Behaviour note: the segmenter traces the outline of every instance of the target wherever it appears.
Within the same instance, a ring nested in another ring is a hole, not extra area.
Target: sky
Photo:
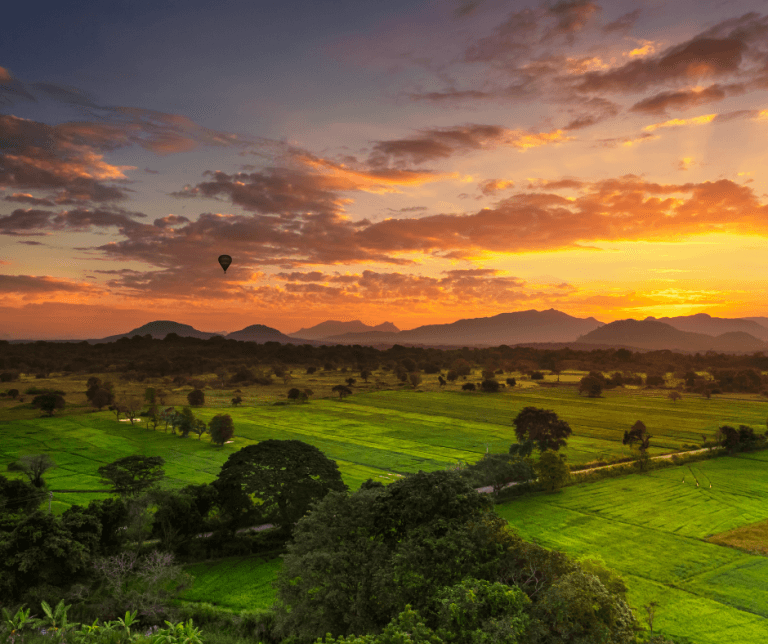
[[[395,324],[403,329],[513,311],[554,309],[604,322],[703,313],[721,317],[767,316],[768,184],[768,2],[679,0],[533,2],[485,0],[326,0],[269,2],[173,0],[47,3],[29,0],[5,9],[0,47],[0,339],[95,338],[124,333],[153,320],[173,320],[209,332],[230,332],[261,323],[288,333],[331,319]],[[234,258],[226,274],[216,261],[222,253]]]

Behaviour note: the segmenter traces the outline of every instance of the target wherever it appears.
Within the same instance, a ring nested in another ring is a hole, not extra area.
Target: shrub
[[[470,382],[463,384],[462,386],[462,390],[467,391],[475,391],[476,387],[474,383]]]

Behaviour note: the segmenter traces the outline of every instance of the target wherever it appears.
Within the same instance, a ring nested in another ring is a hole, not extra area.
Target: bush
[[[530,373],[530,378],[533,380],[542,380],[544,379],[544,375],[542,372],[538,371],[534,371]]]
[[[475,391],[476,387],[474,383],[470,382],[463,384],[462,386],[462,390],[467,391]]]
[[[514,378],[507,378],[506,380],[506,384],[512,387],[516,386],[516,379]]]
[[[187,398],[190,405],[196,407],[202,406],[205,402],[205,397],[204,392],[200,389],[195,389],[188,394]]]
[[[498,381],[491,379],[487,379],[489,380],[485,380],[481,383],[481,387],[484,392],[491,393],[495,393],[499,391],[500,385]]]

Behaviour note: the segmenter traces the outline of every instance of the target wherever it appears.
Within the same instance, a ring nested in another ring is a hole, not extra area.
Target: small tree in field
[[[242,402],[242,398],[239,396],[237,396],[231,400],[232,405],[235,406],[239,406]]]
[[[204,421],[200,420],[202,419],[194,418],[192,425],[192,432],[198,435],[198,440],[201,440],[202,435],[208,431],[208,429]]]
[[[142,401],[136,396],[133,395],[129,396],[123,396],[122,410],[133,426],[135,419],[142,407]]]
[[[411,372],[408,376],[410,382],[414,389],[422,382],[422,377],[420,373],[416,372]]]
[[[494,379],[488,379],[481,382],[481,387],[484,392],[491,393],[497,393],[500,388],[500,383]]]
[[[65,406],[64,398],[59,394],[51,393],[45,393],[35,397],[32,402],[33,406],[42,410],[49,417],[53,417],[55,409],[63,409]]]
[[[677,400],[683,399],[680,393],[676,391],[672,391],[668,394],[668,398],[674,402],[677,402]]]
[[[29,480],[31,484],[37,488],[43,487],[44,483],[42,476],[47,470],[55,468],[56,464],[48,454],[37,454],[33,455],[26,455],[22,456],[16,461],[9,464],[7,469],[10,471],[21,471]]]
[[[211,437],[211,441],[215,444],[221,446],[233,437],[234,433],[234,427],[231,416],[228,414],[222,414],[214,416],[209,423],[209,432]]]
[[[371,371],[367,369],[363,369],[360,373],[360,377],[363,378],[364,382],[368,383],[368,378],[372,375]]]
[[[337,385],[332,388],[332,391],[338,393],[341,400],[346,396],[353,394],[350,388],[344,385]]]
[[[648,450],[650,443],[651,436],[647,433],[647,429],[644,423],[638,420],[629,431],[625,431],[623,440],[623,444],[627,445],[631,448],[636,444],[640,454],[639,462],[641,470],[646,471],[648,464]]]
[[[462,390],[467,391],[474,391],[476,390],[476,386],[473,382],[469,382],[462,385]]]
[[[204,392],[200,389],[195,389],[187,395],[188,402],[191,406],[196,407],[202,406],[205,402],[205,397]]]
[[[287,398],[296,402],[304,401],[307,397],[304,392],[297,388],[291,388],[287,394]]]
[[[111,404],[113,399],[113,395],[107,390],[102,388],[98,388],[93,394],[90,400],[92,406],[97,408],[100,412],[102,408]]]
[[[586,391],[589,397],[598,397],[602,394],[603,383],[598,379],[590,375],[582,378],[579,385],[579,394],[580,394]]]
[[[356,379],[352,377],[348,378],[347,378],[345,382],[347,383],[347,385],[351,387],[352,386],[356,383]]]

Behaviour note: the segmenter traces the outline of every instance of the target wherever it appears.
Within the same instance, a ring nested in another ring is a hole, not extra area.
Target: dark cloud
[[[720,101],[728,96],[741,95],[747,90],[743,84],[737,84],[723,85],[715,84],[700,90],[691,89],[675,91],[663,92],[639,101],[631,107],[631,111],[660,115],[666,113],[667,109],[685,110],[705,104]]]
[[[155,227],[162,228],[169,228],[174,227],[185,224],[191,222],[187,217],[171,214],[165,217],[161,218],[155,219],[153,223]]]
[[[327,281],[330,277],[328,274],[317,271],[313,271],[308,273],[299,272],[283,273],[278,273],[273,276],[278,279],[291,282],[310,282]]]
[[[21,275],[10,275],[0,274],[0,293],[17,295],[16,294],[30,295],[35,294],[55,292],[88,292],[95,294],[98,290],[89,285],[57,279],[50,277],[44,277]]]
[[[565,36],[568,42],[574,42],[574,34],[584,29],[595,14],[601,13],[602,8],[589,0],[562,0],[548,9],[548,14],[556,19],[556,24],[547,30],[543,39],[548,40],[558,35]]]
[[[374,144],[369,159],[370,166],[377,167],[393,165],[419,164],[447,158],[453,155],[476,150],[493,149],[500,146],[507,146],[523,149],[568,140],[559,130],[547,132],[528,132],[510,129],[496,125],[468,124],[454,127],[425,129],[415,136],[409,138],[379,141]]]
[[[52,207],[55,205],[53,201],[46,199],[37,198],[30,194],[20,193],[15,193],[4,198],[4,201],[24,203],[37,206],[48,207]]]
[[[12,105],[19,100],[36,102],[36,98],[25,88],[23,83],[14,77],[6,68],[0,67],[0,104]]]
[[[660,55],[632,61],[618,68],[603,72],[587,72],[576,86],[580,91],[589,92],[611,91],[618,92],[638,92],[655,85],[672,81],[689,81],[702,78],[732,74],[737,72],[747,50],[747,44],[737,37],[719,39],[711,38],[697,38],[667,50]]]
[[[388,208],[386,209],[392,212],[400,212],[404,213],[411,212],[419,212],[428,210],[428,208],[424,206],[412,206],[410,207],[406,207],[398,209]]]
[[[82,231],[114,226],[118,227],[123,235],[138,225],[132,218],[146,216],[138,213],[127,213],[102,210],[75,209],[56,213],[48,211],[32,209],[16,209],[10,215],[0,216],[0,234],[13,236],[35,234],[48,234],[53,231],[69,230],[74,231]]]
[[[318,212],[331,213],[340,210],[343,202],[337,193],[320,177],[314,174],[283,168],[267,168],[263,172],[228,174],[218,171],[207,171],[203,174],[212,177],[210,181],[201,182],[193,188],[187,188],[181,193],[171,193],[176,197],[193,196],[212,197],[225,196],[235,204],[247,210],[268,214],[289,214],[297,212]]]
[[[624,14],[617,19],[603,26],[603,31],[607,33],[618,32],[627,33],[632,27],[641,15],[641,9],[637,9],[635,10]]]

